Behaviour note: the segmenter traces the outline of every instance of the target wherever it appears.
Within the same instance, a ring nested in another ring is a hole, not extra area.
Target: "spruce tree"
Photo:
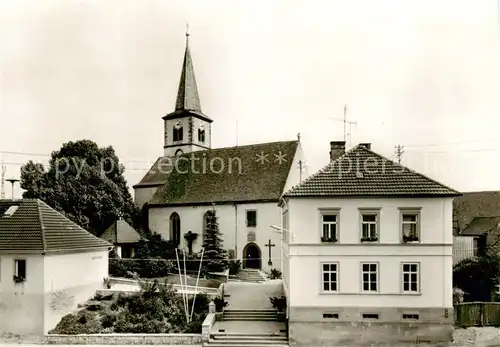
[[[203,268],[207,272],[220,272],[226,269],[228,265],[228,253],[223,247],[223,240],[222,235],[219,230],[218,219],[214,210],[207,214],[206,227],[203,244],[204,250],[203,262],[204,264]]]

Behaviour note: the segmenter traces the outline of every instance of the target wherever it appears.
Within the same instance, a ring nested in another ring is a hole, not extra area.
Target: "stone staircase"
[[[263,282],[266,280],[265,279],[259,270],[249,269],[241,269],[238,274],[237,276],[239,280],[247,282]]]
[[[223,315],[223,321],[277,321],[278,319],[276,311],[271,309],[249,310],[233,310],[225,309]]]
[[[203,344],[204,347],[275,347],[288,347],[288,341],[285,333],[273,334],[250,334],[228,333],[215,333],[210,336],[209,342]]]
[[[227,333],[221,330],[218,332],[214,332],[210,334],[209,341],[203,344],[204,347],[288,347],[288,340],[285,332],[281,331],[274,333]],[[271,322],[279,320],[275,309],[254,309],[252,310],[224,310],[223,317],[223,321]]]

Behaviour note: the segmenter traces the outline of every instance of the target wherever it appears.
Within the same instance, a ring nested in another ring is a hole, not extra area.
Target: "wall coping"
[[[143,333],[145,334],[129,333],[99,333],[95,334],[46,334],[45,337],[104,337],[191,337],[198,338],[202,336],[202,334],[191,334],[173,333],[157,334],[153,333],[151,334]]]
[[[53,345],[167,345],[200,346],[203,344],[205,335],[199,334],[139,334],[127,333],[123,334],[113,333],[101,333],[99,334],[80,334],[76,335],[54,334],[46,334],[44,337],[44,344]]]

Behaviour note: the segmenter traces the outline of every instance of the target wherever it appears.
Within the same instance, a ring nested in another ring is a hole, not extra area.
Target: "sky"
[[[5,178],[20,178],[20,165],[31,159],[45,164],[50,153],[69,140],[90,139],[102,146],[112,145],[126,168],[125,176],[130,186],[137,184],[154,161],[163,154],[163,116],[174,109],[185,44],[186,23],[189,23],[190,46],[203,112],[212,118],[212,147],[223,147],[295,139],[300,132],[306,163],[306,174],[312,174],[328,163],[329,142],[344,139],[343,114],[347,104],[347,120],[354,122],[346,138],[348,148],[360,143],[372,143],[372,150],[394,159],[394,146],[404,145],[402,163],[460,191],[500,190],[500,136],[500,27],[499,0],[349,0],[198,1],[106,0],[0,0],[0,156],[6,168]],[[10,184],[6,183],[5,196],[11,197]],[[19,197],[22,191],[17,188],[13,195]]]

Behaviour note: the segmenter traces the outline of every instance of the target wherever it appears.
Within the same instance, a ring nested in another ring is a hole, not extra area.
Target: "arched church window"
[[[175,152],[175,156],[181,156],[183,153],[184,152],[180,149],[179,149]]]
[[[205,142],[205,130],[202,124],[201,126],[198,130],[198,141],[201,142]]]
[[[173,141],[182,141],[183,139],[183,127],[181,122],[177,122],[173,130]]]
[[[181,223],[179,215],[175,212],[171,214],[170,219],[170,240],[176,248],[180,245],[180,234]]]

